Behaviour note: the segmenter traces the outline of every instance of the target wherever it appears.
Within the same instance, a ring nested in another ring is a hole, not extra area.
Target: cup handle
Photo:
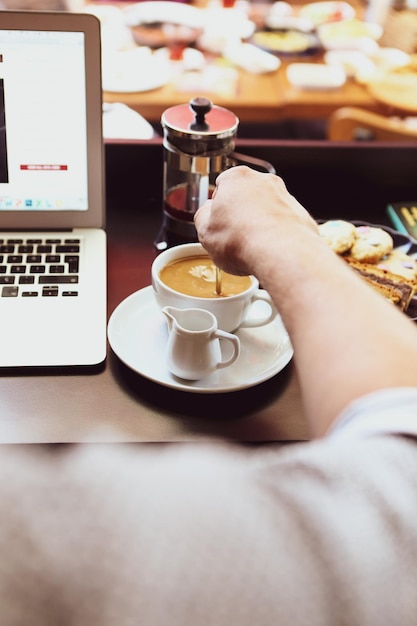
[[[251,301],[251,305],[257,301],[262,301],[266,302],[270,306],[270,310],[269,314],[262,317],[258,317],[250,319],[246,319],[240,324],[239,328],[244,328],[264,326],[274,320],[277,315],[277,310],[273,301],[269,293],[262,289],[258,289],[253,296]]]
[[[221,369],[233,364],[238,358],[240,354],[240,341],[237,336],[227,332],[217,329],[213,334],[213,338],[222,339],[226,340],[232,343],[233,351],[232,355],[227,359],[218,362],[215,369]]]

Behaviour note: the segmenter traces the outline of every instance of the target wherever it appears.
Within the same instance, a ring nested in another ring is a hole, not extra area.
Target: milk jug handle
[[[227,332],[218,329],[213,332],[213,338],[222,339],[231,342],[233,349],[233,351],[230,357],[224,360],[220,361],[217,365],[217,369],[222,369],[235,362],[240,354],[240,341],[237,336]]]

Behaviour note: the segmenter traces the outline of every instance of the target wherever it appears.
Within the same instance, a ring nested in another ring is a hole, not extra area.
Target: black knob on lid
[[[195,114],[195,118],[194,122],[190,126],[190,130],[199,130],[203,131],[209,129],[209,127],[205,120],[205,116],[211,111],[212,107],[212,103],[209,99],[202,97],[196,97],[190,100],[189,105],[191,109]]]

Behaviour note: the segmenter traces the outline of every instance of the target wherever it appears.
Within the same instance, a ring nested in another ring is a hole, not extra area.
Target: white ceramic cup
[[[217,319],[218,328],[227,332],[232,332],[244,327],[258,327],[270,323],[277,315],[277,310],[268,292],[259,288],[259,281],[252,275],[250,288],[238,294],[225,297],[215,297],[211,298],[190,296],[179,292],[166,285],[160,278],[160,271],[165,265],[182,258],[196,256],[207,256],[207,252],[200,243],[192,243],[178,245],[167,249],[159,254],[153,262],[151,270],[152,285],[157,303],[161,309],[167,306],[171,306],[179,308],[198,308],[207,310],[214,314]],[[256,301],[264,301],[267,305],[260,315],[251,315],[251,309]]]

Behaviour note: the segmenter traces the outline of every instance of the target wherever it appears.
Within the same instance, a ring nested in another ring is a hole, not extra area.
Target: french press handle
[[[234,152],[229,156],[237,162],[233,165],[241,164],[242,165],[247,165],[261,172],[276,174],[276,171],[274,167],[270,162],[236,152]]]

